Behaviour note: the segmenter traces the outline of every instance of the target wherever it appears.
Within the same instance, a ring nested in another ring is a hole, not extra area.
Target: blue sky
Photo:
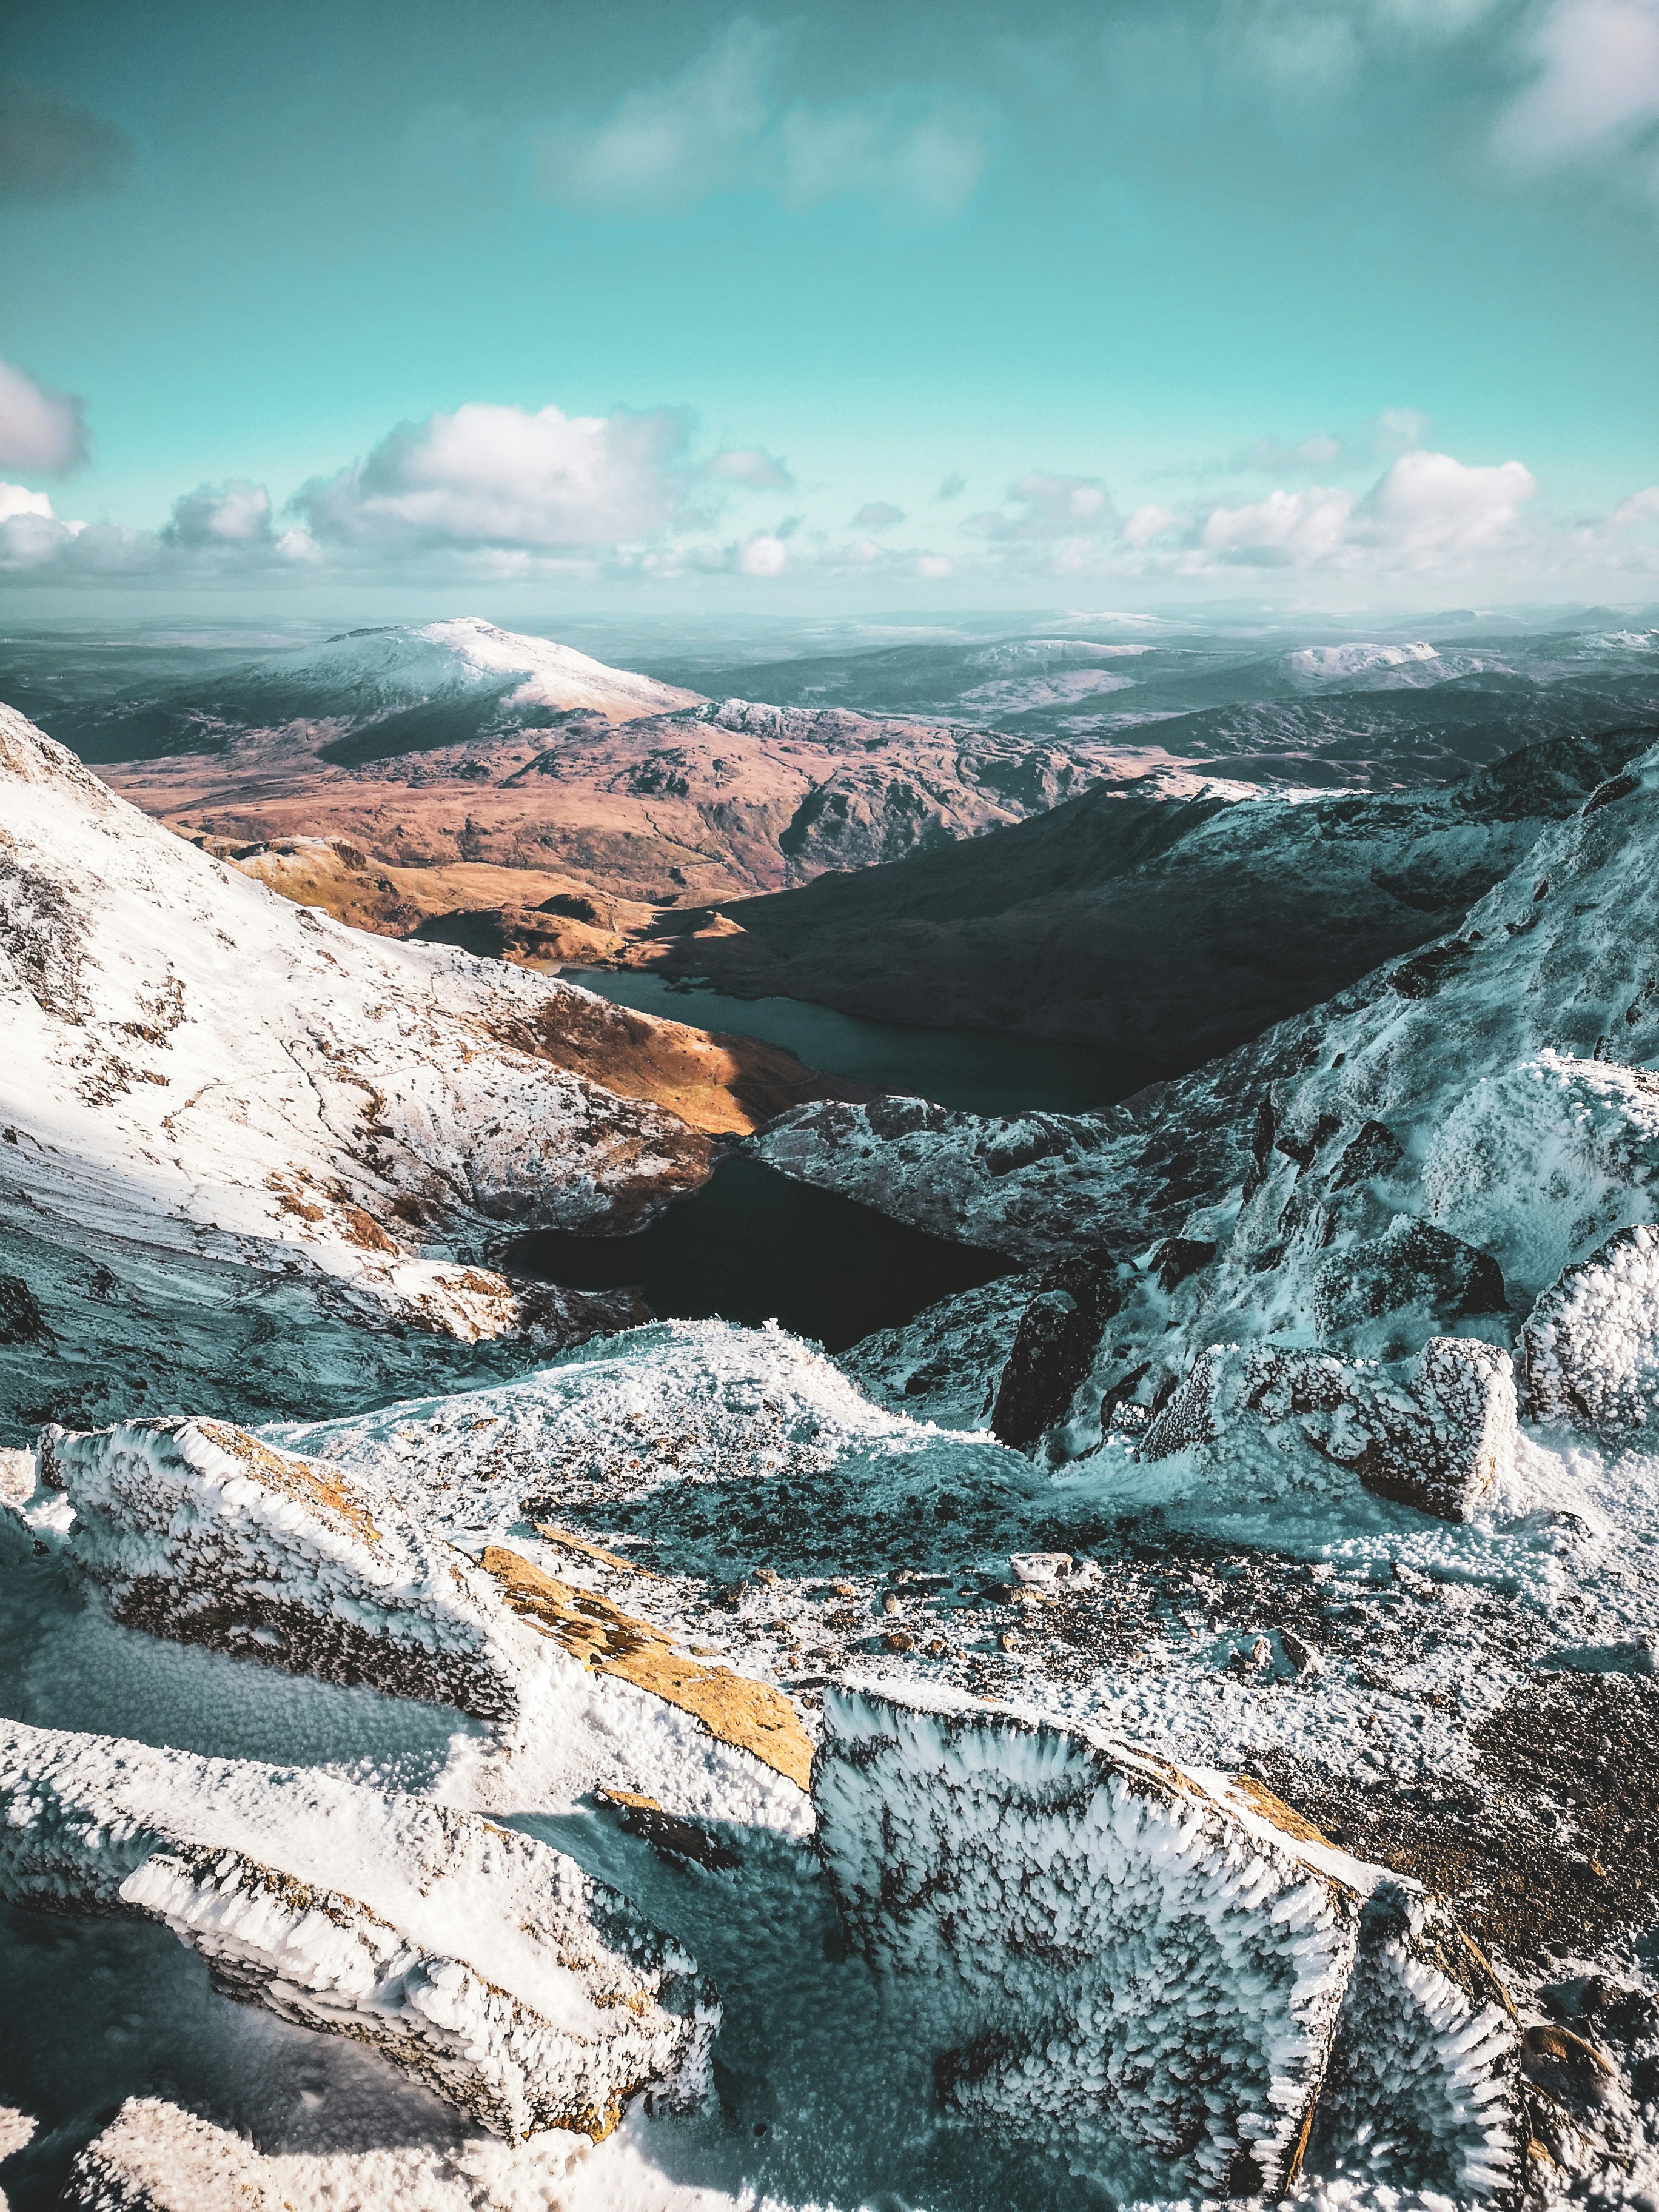
[[[625,0],[603,9],[531,0],[201,5],[14,2],[0,58],[0,565],[15,605],[108,606],[233,592],[295,605],[599,604],[1104,605],[1207,595],[1340,604],[1587,596],[1643,602],[1659,585],[1659,0],[1167,0],[1150,5],[818,5],[790,12]]]

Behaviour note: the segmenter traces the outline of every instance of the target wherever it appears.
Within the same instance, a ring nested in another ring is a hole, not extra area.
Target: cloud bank
[[[690,411],[670,405],[595,416],[474,403],[393,428],[358,461],[307,480],[281,508],[264,485],[234,476],[184,492],[158,529],[131,530],[59,515],[46,491],[0,483],[0,573],[15,583],[398,581],[527,578],[640,584],[728,576],[764,589],[781,579],[952,580],[975,589],[1094,576],[1181,583],[1273,572],[1367,587],[1480,578],[1486,588],[1572,587],[1574,576],[1626,577],[1640,591],[1659,580],[1659,485],[1639,489],[1600,516],[1552,520],[1532,472],[1518,458],[1477,464],[1405,439],[1421,433],[1422,418],[1403,410],[1380,419],[1369,486],[1316,476],[1332,448],[1351,466],[1342,441],[1321,437],[1249,449],[1249,467],[1280,466],[1284,478],[1256,498],[1202,496],[1121,512],[1103,477],[1079,471],[1034,469],[1012,482],[1000,502],[947,524],[933,495],[927,537],[906,542],[907,511],[893,500],[868,500],[853,514],[849,535],[808,512],[732,526],[744,502],[793,484],[785,465],[762,446],[726,445],[702,456]],[[0,380],[0,435],[43,465],[74,451],[80,414],[14,370]]]

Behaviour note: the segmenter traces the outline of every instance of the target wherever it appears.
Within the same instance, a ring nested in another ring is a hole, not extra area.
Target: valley
[[[1656,1261],[1659,732],[1650,628],[1478,638],[1126,635],[1057,629],[725,665],[685,644],[642,674],[467,618],[293,643],[123,711],[118,683],[0,717],[0,1960],[35,2032],[0,2044],[5,2189],[21,2209],[234,2172],[241,2200],[272,2212],[923,2204],[953,2212],[1281,2201],[1322,2212],[1632,2206],[1659,2185],[1659,1261]],[[779,705],[721,696],[737,667]]]

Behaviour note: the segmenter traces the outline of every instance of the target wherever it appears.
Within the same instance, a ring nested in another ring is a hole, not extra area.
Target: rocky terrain
[[[719,900],[808,880],[825,869],[861,866],[1018,820],[1113,769],[1085,745],[1037,744],[958,723],[704,698],[470,618],[348,635],[274,657],[228,680],[160,702],[123,701],[49,717],[124,796],[191,837],[210,837],[240,858],[307,836],[345,840],[377,871],[483,866],[574,879],[606,898],[670,905]],[[381,921],[401,920],[401,902],[391,897]]]
[[[1627,728],[1550,739],[1444,785],[1394,793],[1277,793],[1168,772],[1098,787],[1033,820],[974,842],[724,908],[720,930],[693,913],[625,953],[744,995],[780,993],[895,1021],[1002,1031],[1105,1045],[1159,1073],[1182,1073],[1321,1000],[1378,963],[1442,934],[1527,853],[1547,823],[1564,818],[1650,737]]]
[[[1261,893],[1231,825],[1267,818],[1339,880],[1419,884],[1437,923],[1256,1037],[1107,1114],[986,1120],[919,1100],[764,1097],[659,1024],[615,1034],[586,994],[446,945],[370,938],[292,904],[136,815],[15,717],[7,723],[9,1022],[21,1043],[8,1170],[9,1452],[0,1464],[0,1934],[15,2008],[42,2028],[0,2071],[15,2202],[115,2202],[230,2142],[243,2202],[335,2207],[1012,2207],[1289,2202],[1323,2212],[1650,2204],[1659,2188],[1659,1458],[1656,931],[1659,749],[1547,748],[1405,815],[1340,816],[1216,795],[1174,842],[1233,851],[1240,916]],[[778,1170],[1008,1258],[1010,1273],[833,1358],[775,1326],[629,1321],[555,1291],[544,1314],[489,1262],[502,1223],[641,1220],[706,1175],[718,1121]],[[663,1103],[667,1063],[706,1124]],[[1380,911],[1355,899],[1354,962]]]

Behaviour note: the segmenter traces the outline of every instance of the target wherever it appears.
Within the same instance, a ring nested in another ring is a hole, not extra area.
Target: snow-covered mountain
[[[537,1328],[556,1343],[619,1311],[613,1303],[517,1292],[487,1262],[513,1225],[635,1223],[706,1177],[712,1129],[752,1127],[741,1062],[698,1034],[612,1008],[584,992],[438,945],[402,945],[349,930],[215,861],[116,798],[70,754],[9,709],[0,709],[0,994],[9,1049],[0,1079],[0,1200],[9,1254],[3,1342],[9,1418],[57,1404],[83,1413],[115,1396],[165,1388],[164,1373],[193,1357],[177,1340],[193,1314],[205,1334],[195,1348],[239,1402],[292,1403],[297,1357],[379,1358],[371,1343],[343,1354],[320,1316],[361,1323],[393,1363],[410,1329],[465,1343]],[[781,1103],[788,1067],[773,1054],[754,1095]]]
[[[319,645],[292,648],[258,663],[212,698],[212,711],[222,720],[276,724],[305,717],[348,722],[428,704],[485,702],[509,716],[592,711],[617,721],[696,706],[701,696],[608,665],[553,641],[506,631],[479,617],[464,617],[415,625],[396,625],[352,631]]]

